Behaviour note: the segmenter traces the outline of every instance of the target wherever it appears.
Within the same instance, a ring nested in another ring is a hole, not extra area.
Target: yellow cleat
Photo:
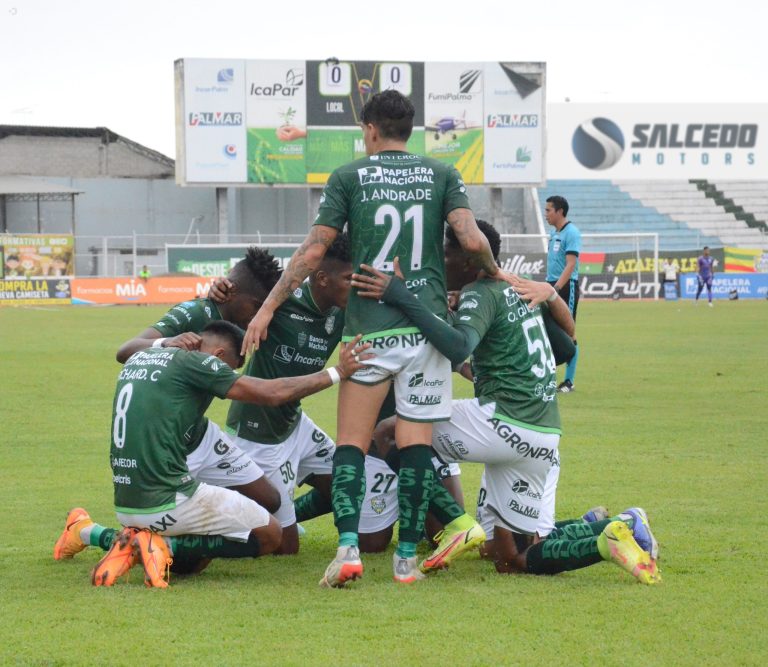
[[[131,542],[136,559],[142,562],[145,573],[145,585],[149,587],[167,588],[170,574],[170,567],[173,562],[169,549],[162,537],[145,528],[136,532]]]
[[[110,549],[92,570],[91,577],[94,586],[112,586],[117,580],[128,572],[137,561],[132,544],[133,538],[137,531],[135,528],[124,528],[115,537]]]
[[[450,533],[442,531],[435,536],[438,545],[431,555],[422,561],[419,567],[424,574],[448,567],[451,562],[463,554],[481,545],[487,538],[481,525],[475,521],[471,527],[467,529]]]
[[[661,574],[654,559],[638,545],[633,536],[632,531],[623,521],[612,521],[604,530],[598,538],[598,548],[603,558],[613,562],[629,573],[642,583],[650,585],[661,583]]]
[[[84,528],[94,523],[85,509],[77,507],[70,510],[65,521],[65,528],[55,544],[53,552],[53,556],[55,560],[71,559],[76,554],[85,549],[88,545],[83,542],[80,536],[80,531]]]

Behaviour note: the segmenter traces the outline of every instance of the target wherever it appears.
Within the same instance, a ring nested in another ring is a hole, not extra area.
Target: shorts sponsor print
[[[502,421],[494,414],[495,404],[480,405],[478,399],[454,400],[451,421],[434,425],[433,447],[443,459],[485,463],[483,506],[495,515],[498,524],[522,534],[536,534],[540,521],[547,510],[543,509],[547,476],[552,467],[559,467],[558,445],[559,434],[542,433]]]
[[[234,443],[252,458],[279,492],[281,497],[281,507],[274,515],[284,529],[296,522],[295,510],[293,500],[296,487],[302,485],[306,479],[312,475],[332,475],[333,459],[336,447],[334,441],[306,415],[302,412],[298,425],[284,442],[276,444],[259,443],[236,436],[231,436]]]
[[[191,476],[198,481],[217,486],[231,487],[245,485],[257,480],[264,475],[264,471],[243,451],[233,443],[232,438],[221,430],[217,424],[209,420],[208,425],[202,440],[198,446],[187,455],[186,462]]]

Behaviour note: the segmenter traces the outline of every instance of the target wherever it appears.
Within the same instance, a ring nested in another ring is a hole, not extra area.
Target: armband
[[[158,348],[163,347],[163,343],[168,339],[166,338],[158,338],[153,341],[152,346],[154,348]]]
[[[329,375],[333,385],[337,384],[341,381],[341,377],[336,367],[332,367],[325,370]]]
[[[550,303],[555,301],[558,297],[559,296],[557,291],[554,287],[553,289],[553,293],[548,297],[547,297],[546,301]]]

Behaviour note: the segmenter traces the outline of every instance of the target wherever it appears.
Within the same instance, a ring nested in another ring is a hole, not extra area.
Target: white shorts
[[[536,532],[542,538],[550,534],[555,526],[555,520],[556,492],[560,469],[560,465],[552,465],[546,477],[545,488],[543,495],[539,521]],[[487,495],[485,479],[485,473],[482,474],[478,497],[476,515],[476,520],[480,523],[489,539],[493,539],[494,524],[507,528],[487,506],[485,502]]]
[[[366,489],[360,515],[359,533],[369,534],[378,532],[392,526],[399,518],[398,492],[398,475],[382,460],[372,456],[366,456],[365,461]]]
[[[289,437],[281,443],[275,444],[258,443],[235,436],[230,436],[235,444],[260,466],[267,478],[280,493],[281,499],[281,507],[274,515],[284,529],[296,522],[293,499],[296,486],[300,485],[313,474],[324,475],[332,475],[333,459],[336,447],[332,439],[313,422],[303,411],[299,423]]]
[[[174,509],[148,514],[137,514],[117,513],[118,521],[125,527],[146,528],[165,536],[192,535],[218,535],[232,540],[247,541],[252,530],[268,525],[270,516],[267,510],[254,501],[239,493],[225,488],[201,483],[193,495],[189,497],[177,493],[177,504]]]
[[[366,367],[356,372],[350,379],[358,384],[373,385],[392,379],[394,385],[397,415],[406,420],[420,422],[430,422],[450,419],[452,393],[450,361],[445,357],[421,334],[414,333],[379,337],[365,340],[373,345],[368,351],[377,356],[365,362]]]
[[[225,487],[239,486],[253,482],[264,475],[263,470],[253,462],[251,458],[233,443],[231,437],[222,431],[217,424],[209,419],[207,429],[198,447],[187,456],[186,462],[191,476],[196,480],[208,484]]]
[[[365,456],[366,489],[360,516],[359,533],[369,534],[378,532],[391,526],[399,519],[398,484],[398,475],[382,460],[372,456]],[[461,471],[458,463],[443,463],[435,455],[431,459],[440,480],[460,475]]]
[[[450,421],[434,425],[432,446],[443,459],[485,463],[485,493],[484,506],[496,516],[496,524],[518,533],[532,535],[536,533],[541,518],[546,479],[551,467],[559,463],[558,454],[559,434],[538,432],[494,418],[495,402],[480,406],[478,399],[453,401],[453,413]]]

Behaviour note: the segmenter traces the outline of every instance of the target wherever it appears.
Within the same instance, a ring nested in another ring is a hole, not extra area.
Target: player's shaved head
[[[403,141],[407,141],[412,133],[415,108],[411,101],[400,93],[394,90],[386,90],[372,96],[364,106],[361,112],[361,123],[374,125],[378,130],[382,138]]]

